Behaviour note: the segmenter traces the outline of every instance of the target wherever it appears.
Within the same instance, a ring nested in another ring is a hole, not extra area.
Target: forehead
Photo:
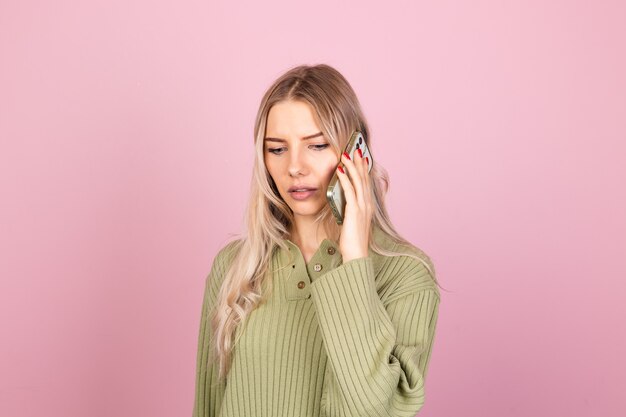
[[[319,131],[319,125],[317,121],[317,117],[315,111],[311,105],[303,101],[290,100],[279,102],[273,105],[268,114],[266,130],[268,134],[270,133],[278,135],[282,133],[286,135],[289,134],[300,134],[304,135],[312,133],[311,130]]]

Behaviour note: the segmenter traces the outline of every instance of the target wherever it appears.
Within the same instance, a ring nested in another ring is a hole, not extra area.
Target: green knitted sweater
[[[422,263],[408,256],[386,257],[369,250],[368,256],[343,263],[337,242],[326,238],[308,263],[295,243],[285,239],[289,251],[276,247],[272,255],[271,271],[287,266],[271,275],[273,288],[267,300],[251,312],[245,325],[237,328],[238,342],[233,351],[233,363],[225,382],[217,382],[217,366],[210,353],[212,334],[209,316],[215,304],[224,273],[233,257],[238,240],[229,243],[217,253],[206,281],[198,343],[195,397],[193,417],[227,417],[374,416],[414,416],[424,404],[424,387],[437,321],[440,295],[432,277]],[[401,251],[380,229],[375,228],[373,238],[384,247]]]

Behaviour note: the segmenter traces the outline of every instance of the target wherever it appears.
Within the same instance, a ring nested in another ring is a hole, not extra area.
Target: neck
[[[323,221],[315,223],[315,216],[296,216],[294,219],[294,223],[290,230],[290,240],[302,249],[309,250],[316,250],[324,239],[329,238],[333,240],[338,240],[341,227],[335,224],[332,215],[330,219],[333,223],[329,225]]]
[[[307,218],[297,216],[293,225],[290,231],[290,240],[302,249],[308,250],[312,250],[318,247],[321,242],[327,237],[327,234],[323,227],[318,223],[314,223],[312,219],[307,217]]]

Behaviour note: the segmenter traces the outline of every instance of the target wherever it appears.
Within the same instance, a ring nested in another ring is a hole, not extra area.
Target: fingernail
[[[338,169],[343,173],[345,173],[342,167],[340,166],[338,166]]]
[[[365,159],[367,164],[369,164],[369,159],[367,156]]]
[[[362,159],[363,157],[362,152],[360,148],[358,148],[359,155]]]
[[[349,160],[351,160],[351,159],[347,153],[347,152],[344,151],[343,155]]]

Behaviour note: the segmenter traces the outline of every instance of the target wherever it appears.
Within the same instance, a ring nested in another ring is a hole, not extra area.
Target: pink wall
[[[344,73],[358,93],[372,129],[374,153],[391,174],[390,211],[400,231],[433,257],[445,288],[422,416],[623,416],[625,403],[626,183],[626,8],[623,2],[521,1],[356,2],[349,4],[321,1],[297,5],[290,1],[263,3],[179,1],[1,1],[0,13],[0,417],[190,416],[193,398],[196,344],[203,286],[213,256],[232,233],[240,232],[252,161],[252,126],[262,92],[280,73],[297,64],[329,63]]]

